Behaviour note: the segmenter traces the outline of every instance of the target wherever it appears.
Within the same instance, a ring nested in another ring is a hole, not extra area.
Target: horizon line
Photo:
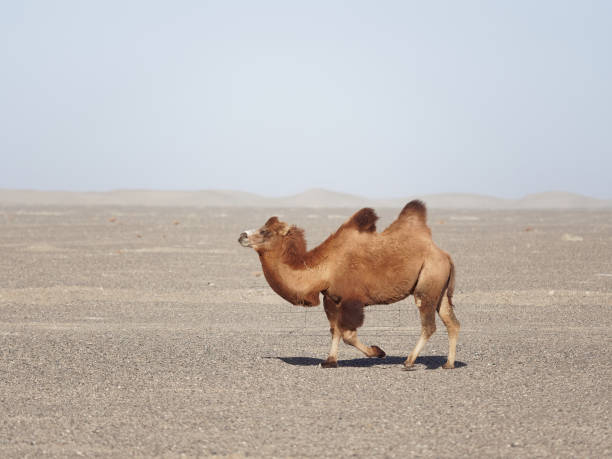
[[[308,188],[300,192],[278,195],[268,195],[255,192],[229,188],[172,189],[164,188],[115,188],[103,190],[78,190],[56,189],[16,188],[10,188],[0,187],[0,192],[19,192],[52,193],[91,194],[98,194],[124,192],[156,192],[179,193],[218,192],[226,192],[247,194],[267,199],[279,199],[295,197],[316,191],[335,194],[344,195],[365,199],[382,200],[391,200],[407,198],[415,198],[431,196],[462,196],[483,197],[509,201],[520,200],[530,197],[541,195],[560,194],[565,194],[570,195],[603,201],[611,201],[612,197],[603,198],[577,192],[561,190],[551,190],[534,192],[521,195],[518,197],[502,197],[497,195],[474,192],[458,191],[437,192],[429,193],[415,193],[403,195],[375,197],[343,191],[339,191],[327,188],[317,187]]]

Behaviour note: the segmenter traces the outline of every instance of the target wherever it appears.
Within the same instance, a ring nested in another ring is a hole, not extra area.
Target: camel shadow
[[[338,367],[370,367],[382,365],[402,365],[407,358],[404,356],[387,356],[381,359],[375,358],[359,358],[347,360],[338,360]],[[265,357],[268,358],[274,358],[282,361],[288,364],[296,366],[317,366],[324,361],[321,359],[306,357]],[[415,362],[415,365],[424,365],[428,371],[440,368],[446,361],[446,356],[419,356]],[[460,361],[455,361],[455,368],[460,368],[468,365]]]

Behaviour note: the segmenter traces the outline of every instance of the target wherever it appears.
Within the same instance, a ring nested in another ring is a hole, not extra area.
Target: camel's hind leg
[[[457,341],[460,328],[460,324],[454,314],[453,307],[450,303],[447,297],[446,291],[445,290],[439,310],[439,315],[447,329],[449,340],[449,348],[447,361],[443,366],[444,369],[450,369],[454,368]]]
[[[419,340],[411,353],[406,360],[404,364],[406,368],[412,367],[419,354],[432,334],[436,331],[435,319],[436,303],[427,298],[415,295],[415,300],[419,310],[421,321],[421,334]]]

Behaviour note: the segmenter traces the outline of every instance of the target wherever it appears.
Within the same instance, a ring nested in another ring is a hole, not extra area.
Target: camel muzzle
[[[238,241],[243,247],[250,247],[250,243],[248,238],[248,234],[246,232],[242,232],[244,233],[241,233],[239,238]]]

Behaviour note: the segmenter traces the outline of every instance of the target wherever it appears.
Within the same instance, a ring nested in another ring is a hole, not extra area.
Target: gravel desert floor
[[[241,230],[261,226],[271,214],[304,228],[311,247],[324,239],[357,209],[332,209],[53,207],[0,207],[0,457],[252,456],[259,457],[611,457],[612,211],[430,211],[429,220],[435,242],[452,255],[457,268],[456,313],[462,324],[455,370],[443,370],[448,340],[442,322],[410,372],[401,365],[421,333],[418,314],[412,298],[392,305],[368,307],[360,338],[387,351],[386,359],[367,359],[353,348],[341,344],[338,369],[322,369],[319,365],[329,350],[329,327],[322,307],[304,308],[287,304],[268,287],[255,252],[236,243]],[[379,229],[391,222],[400,209],[380,209]]]

